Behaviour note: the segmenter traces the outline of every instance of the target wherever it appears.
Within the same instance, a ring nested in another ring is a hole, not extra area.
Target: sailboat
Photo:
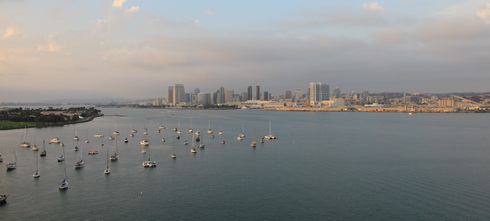
[[[47,152],[45,146],[45,140],[43,140],[43,149],[40,154],[41,157],[45,157],[47,154]]]
[[[197,152],[195,148],[195,143],[194,134],[193,136],[192,147],[190,151],[192,154],[198,153]]]
[[[63,162],[65,159],[64,154],[62,155],[58,158],[57,162]]]
[[[156,161],[152,161],[150,155],[150,147],[148,147],[148,160],[142,162],[142,166],[146,168],[156,167]]]
[[[58,188],[60,189],[58,190],[64,190],[68,189],[68,185],[66,173],[66,163],[67,162],[63,161],[64,171],[64,175],[63,179],[60,183]],[[62,147],[63,149],[63,155],[65,154],[64,149],[64,147]]]
[[[273,134],[272,136],[271,129],[271,120],[269,123],[269,135],[264,136],[265,139],[270,139],[268,140],[277,139]]]
[[[1,153],[0,156],[0,163],[4,161],[3,160]]]
[[[41,174],[40,175],[39,166],[39,156],[36,155],[37,162],[35,163],[37,163],[37,167],[35,172],[32,176],[35,178],[39,178]]]
[[[110,160],[113,161],[117,161],[118,159],[118,149],[117,136],[115,140],[116,150],[114,154],[110,156]]]
[[[193,132],[192,123],[192,119],[190,119],[190,126],[188,132],[191,133]]]
[[[112,134],[116,136],[120,134],[117,130],[117,125],[115,124],[114,128],[115,128],[113,133]]]
[[[84,146],[81,146],[80,151],[80,159],[77,161],[75,165],[74,164],[75,169],[79,169],[84,167],[84,163],[85,163],[83,160],[83,152],[82,154],[83,150],[82,151],[83,147]],[[64,147],[63,150],[64,152]]]
[[[13,161],[9,163],[6,164],[7,170],[12,170],[16,169],[16,156],[15,147],[11,148],[13,149]]]
[[[255,136],[255,132],[254,130],[253,140],[251,144],[249,145],[253,148],[257,147],[256,146]]]
[[[27,137],[27,127],[25,127],[25,128],[21,144],[21,147],[28,148],[32,145],[30,143],[26,141]]]
[[[127,138],[127,136],[124,140],[124,143],[128,143],[129,141]]]
[[[172,145],[173,153],[171,154],[171,158],[176,159],[175,148],[175,139],[172,139],[173,143],[172,141]]]
[[[207,132],[208,134],[212,134],[213,132],[213,131],[210,126],[210,120],[208,120],[208,128]]]
[[[77,126],[75,126],[75,134],[73,140],[75,141],[79,141],[79,138],[77,132]]]
[[[39,149],[36,145],[32,145],[31,150],[34,151],[38,151]]]
[[[111,174],[110,173],[109,164],[109,147],[107,147],[106,150],[106,169],[102,172],[107,175]],[[111,155],[111,159],[112,161],[112,157]]]
[[[160,124],[159,129],[167,129],[165,128],[167,127],[163,126],[162,119],[160,119]]]

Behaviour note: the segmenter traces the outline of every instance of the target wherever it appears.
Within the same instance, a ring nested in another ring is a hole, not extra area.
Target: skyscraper
[[[253,100],[252,91],[252,86],[249,86],[247,92],[247,100]]]
[[[323,83],[319,82],[318,83],[312,82],[310,82],[308,90],[309,100],[310,105],[314,106],[323,101],[329,100],[330,93],[329,92],[329,86],[327,83]]]
[[[173,88],[173,104],[174,106],[181,103],[181,102],[185,102],[185,92],[184,85],[182,84],[175,84],[175,86]]]
[[[302,95],[302,90],[299,88],[298,87],[295,91],[295,99],[296,101],[300,101],[302,99],[303,93]]]
[[[169,86],[167,92],[166,101],[168,105],[173,104],[173,92],[174,86]]]
[[[341,96],[341,91],[339,87],[338,86],[334,89],[333,94],[334,98],[340,98]]]
[[[269,99],[269,92],[268,91],[264,91],[263,101],[264,99],[264,101],[268,101]]]
[[[292,98],[292,94],[291,90],[286,90],[285,93],[285,99],[291,99]]]
[[[257,85],[256,88],[256,100],[261,100],[260,86]]]
[[[226,90],[225,93],[225,101],[226,103],[231,102],[233,102],[234,91],[232,90]]]

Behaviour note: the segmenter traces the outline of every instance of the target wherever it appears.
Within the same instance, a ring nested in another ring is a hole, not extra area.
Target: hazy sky
[[[165,0],[152,1],[118,0],[0,0],[0,102],[22,102],[66,98],[147,98],[164,97],[167,86],[182,82],[188,92],[197,87],[206,92],[217,90],[221,85],[238,93],[245,91],[248,85],[258,85],[274,94],[283,94],[286,89],[306,88],[310,81],[329,83],[331,87],[340,86],[343,92],[368,90],[373,92],[394,91],[417,92],[490,91],[490,0],[379,0],[375,2],[351,0],[268,1],[190,0],[175,1]]]

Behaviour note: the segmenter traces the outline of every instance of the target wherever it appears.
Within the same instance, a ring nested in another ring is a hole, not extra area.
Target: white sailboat
[[[25,127],[25,128],[21,144],[21,147],[25,148],[29,148],[31,145],[30,143],[26,141],[27,139],[27,127]]]
[[[268,140],[277,139],[273,134],[272,136],[271,127],[271,120],[269,123],[269,135],[264,136],[265,139],[270,139]]]
[[[80,159],[78,160],[77,161],[75,165],[74,164],[75,169],[80,169],[84,167],[84,163],[85,163],[83,160],[83,147],[81,144],[80,151]],[[64,152],[64,148],[63,146],[63,150]]]
[[[68,189],[68,185],[66,173],[66,163],[67,162],[63,161],[64,171],[64,175],[63,179],[60,183],[58,187],[60,191],[61,190],[65,190]],[[63,149],[63,155],[65,154],[64,149],[64,147],[62,147]]]
[[[173,153],[171,154],[171,158],[176,159],[177,155],[176,157],[175,150],[175,139],[172,139],[172,145]]]
[[[117,161],[118,159],[118,147],[117,138],[116,136],[115,143],[116,149],[114,154],[110,156],[110,161]]]
[[[109,147],[107,147],[106,150],[106,168],[103,172],[104,174],[109,175],[111,173],[109,167]]]
[[[195,148],[195,143],[194,134],[193,136],[192,147],[190,151],[192,154],[198,153],[197,152]]]
[[[208,120],[208,128],[207,132],[208,134],[212,134],[213,132],[213,131],[210,126],[210,120]]]
[[[148,160],[142,162],[142,166],[146,168],[156,167],[157,163],[156,165],[156,161],[152,161],[150,155],[150,147],[148,147]]]
[[[37,161],[36,163],[37,165],[35,173],[32,175],[34,178],[39,178],[41,174],[40,175],[39,166],[39,156],[36,155],[36,161]]]

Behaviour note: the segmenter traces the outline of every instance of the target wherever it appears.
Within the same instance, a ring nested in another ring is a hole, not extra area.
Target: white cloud
[[[139,6],[133,6],[126,11],[126,12],[131,14],[134,13],[141,11],[140,10]]]
[[[125,0],[114,0],[112,4],[113,7],[122,7],[122,5],[127,1]]]
[[[6,39],[7,39],[15,35],[20,33],[20,31],[16,28],[12,26],[8,26],[3,35],[3,38]]]
[[[209,16],[210,16],[214,15],[214,11],[209,9],[207,11],[206,9],[204,13]]]
[[[199,19],[195,19],[194,23],[198,25],[200,24],[200,20]]]
[[[490,24],[490,3],[486,5],[486,7],[481,9],[476,12],[476,15],[487,23]]]
[[[366,2],[368,3],[363,3],[363,7],[366,9],[376,11],[384,11],[384,9],[379,3],[375,2]]]

